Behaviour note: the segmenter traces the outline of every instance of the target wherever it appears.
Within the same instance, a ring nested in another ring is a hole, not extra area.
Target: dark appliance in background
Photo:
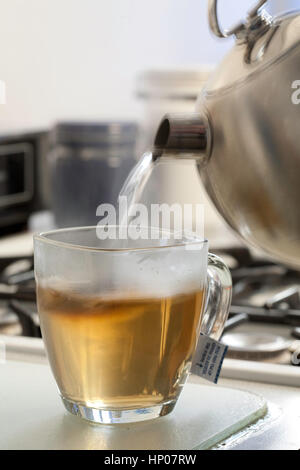
[[[49,204],[49,187],[47,179],[48,131],[39,131],[39,132],[21,133],[0,136],[0,235],[16,232],[25,228],[29,217],[33,212],[45,209]]]
[[[51,181],[52,207],[57,227],[64,227],[90,225],[95,225],[99,222],[100,218],[96,216],[96,208],[103,203],[108,203],[116,206],[120,190],[129,172],[136,163],[136,148],[137,126],[133,123],[123,122],[107,122],[103,123],[58,123],[51,132],[51,150],[49,156],[49,161],[51,172]]]

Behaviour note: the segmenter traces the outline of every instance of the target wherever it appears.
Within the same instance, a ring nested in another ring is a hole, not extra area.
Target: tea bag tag
[[[191,369],[191,373],[203,378],[208,381],[217,384],[221,370],[224,359],[229,347],[215,340],[208,336],[201,333],[199,338],[197,348],[193,360]]]

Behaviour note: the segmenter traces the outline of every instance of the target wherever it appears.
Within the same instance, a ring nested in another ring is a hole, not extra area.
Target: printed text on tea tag
[[[203,334],[201,334],[199,338],[197,348],[194,356],[192,365],[191,370],[192,373],[201,377],[213,383],[217,384],[223,362],[228,349],[228,347],[217,341]]]

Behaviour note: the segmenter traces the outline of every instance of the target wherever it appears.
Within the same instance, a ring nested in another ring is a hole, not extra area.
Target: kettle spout
[[[195,159],[203,165],[208,161],[211,153],[211,132],[208,119],[198,114],[183,115],[177,114],[172,115],[167,115],[162,119],[157,132],[154,143],[153,158],[170,157],[184,159]]]

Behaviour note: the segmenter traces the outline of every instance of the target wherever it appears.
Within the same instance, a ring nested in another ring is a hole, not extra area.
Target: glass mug
[[[221,259],[208,253],[208,242],[189,235],[178,240],[173,234],[160,231],[156,239],[105,239],[105,231],[116,231],[117,227],[86,227],[48,232],[34,237],[35,271],[37,286],[38,308],[42,333],[51,367],[66,409],[72,413],[92,422],[103,423],[124,423],[142,421],[166,415],[172,411],[188,376],[200,331],[218,339],[222,333],[231,301],[231,277],[228,269]]]

